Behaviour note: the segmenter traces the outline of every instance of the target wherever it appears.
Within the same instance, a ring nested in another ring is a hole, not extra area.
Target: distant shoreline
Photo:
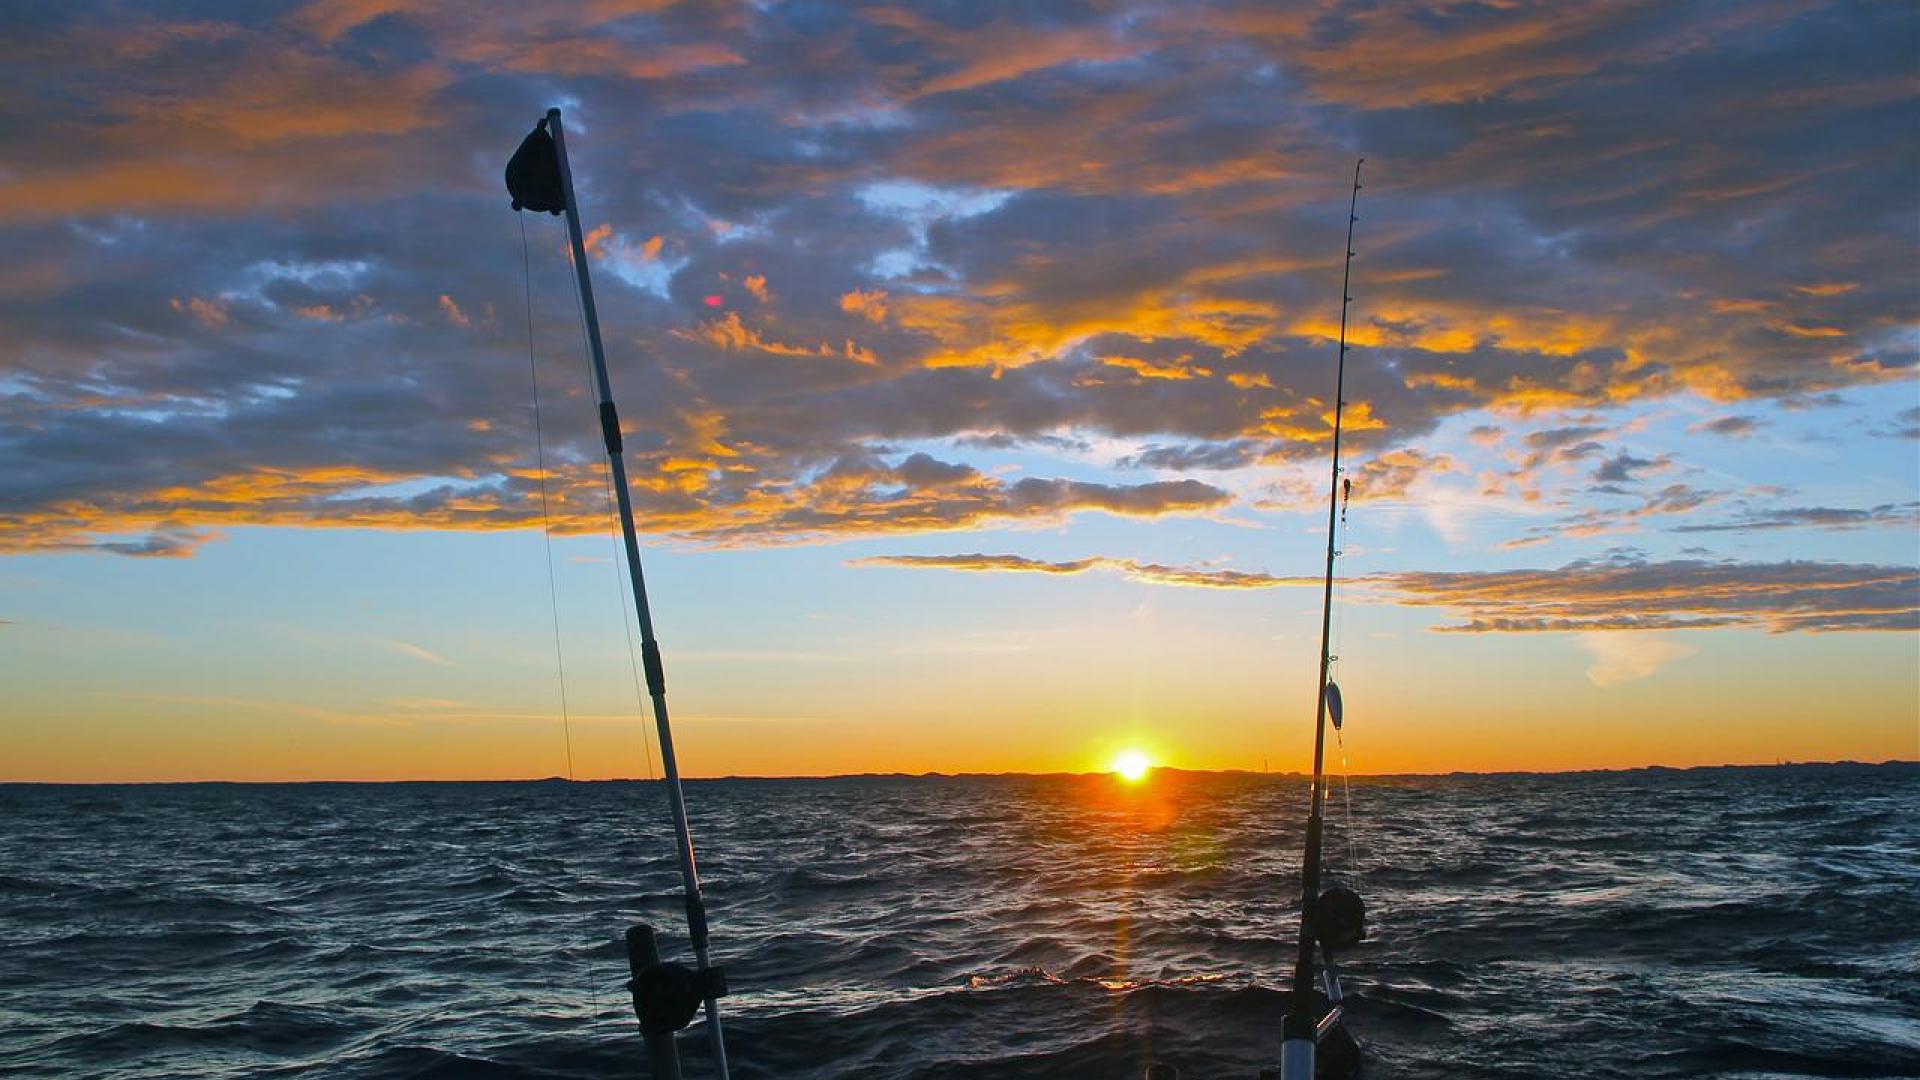
[[[1848,760],[1762,764],[1735,763],[1685,766],[1650,765],[1614,768],[1552,770],[1455,770],[1443,772],[1354,773],[1349,778],[1368,780],[1576,776],[1819,769],[1920,769],[1920,759],[1889,759],[1877,762]],[[578,780],[549,776],[533,778],[231,780],[226,779],[65,781],[61,780],[0,780],[0,787],[154,787],[233,786],[541,784],[587,784],[656,783],[657,779],[622,777]],[[772,782],[814,783],[847,780],[1083,779],[1109,776],[1108,770],[1073,772],[920,772],[875,772],[809,775],[771,775],[731,774],[720,776],[682,777],[685,783]],[[1155,772],[1174,776],[1307,778],[1299,771],[1267,772],[1240,769],[1208,770],[1159,767]]]

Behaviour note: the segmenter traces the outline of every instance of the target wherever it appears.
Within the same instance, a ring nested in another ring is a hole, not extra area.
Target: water
[[[676,875],[657,784],[526,784],[0,787],[0,1072],[27,1077],[638,1077],[643,1069],[616,934],[636,917],[677,927]],[[1920,1077],[1920,766],[1880,766],[1368,780],[1353,787],[1355,861],[1335,828],[1335,865],[1370,901],[1371,937],[1348,965],[1353,1026],[1370,1045],[1373,1077]],[[1303,786],[1297,778],[1162,773],[1138,789],[1105,777],[906,778],[705,782],[689,785],[721,960],[737,988],[726,1004],[736,1075],[745,1078],[1129,1078],[1157,1055],[1196,1080],[1251,1078],[1274,1057],[1291,934]],[[683,1038],[691,1075],[700,1075],[701,1040]]]

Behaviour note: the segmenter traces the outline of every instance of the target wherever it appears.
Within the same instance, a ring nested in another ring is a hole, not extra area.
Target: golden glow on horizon
[[[1145,752],[1135,749],[1131,749],[1121,753],[1114,759],[1111,769],[1118,777],[1129,783],[1139,783],[1146,778],[1154,764]]]

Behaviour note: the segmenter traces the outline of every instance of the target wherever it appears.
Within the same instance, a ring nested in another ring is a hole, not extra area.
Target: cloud
[[[1008,554],[974,554],[948,555],[880,555],[849,560],[846,565],[860,567],[891,567],[924,568],[982,572],[1024,572],[1065,575],[1078,574],[1108,564],[1109,560],[1099,557],[1060,562],[1052,562]]]
[[[1351,475],[1353,497],[1364,501],[1406,498],[1414,484],[1433,476],[1464,471],[1463,467],[1448,454],[1424,452],[1416,448],[1403,448],[1378,454],[1362,463]]]
[[[1579,645],[1594,656],[1594,663],[1587,671],[1588,678],[1597,686],[1607,687],[1648,677],[1675,661],[1697,653],[1697,648],[1658,633],[1586,632],[1578,636]]]
[[[213,531],[174,525],[162,525],[141,539],[130,541],[100,541],[92,546],[99,550],[125,556],[172,558],[190,556],[200,545],[217,536]]]
[[[230,321],[227,311],[220,303],[199,297],[190,297],[183,303],[178,297],[169,302],[174,311],[189,315],[209,330],[218,330],[225,327]]]
[[[1881,436],[1915,440],[1920,440],[1920,405],[1900,411],[1895,417],[1891,427],[1876,429],[1874,433]]]
[[[469,317],[461,308],[455,300],[446,294],[440,294],[437,299],[439,309],[449,323],[462,329],[470,329],[472,324]]]
[[[883,289],[862,290],[856,289],[843,294],[839,299],[839,306],[842,311],[862,318],[871,323],[880,324],[885,322],[887,315],[887,292]]]
[[[1141,43],[1129,43],[1115,31],[1098,25],[1037,30],[1013,20],[963,28],[897,8],[879,8],[866,13],[868,21],[904,32],[911,39],[925,44],[928,61],[911,81],[918,95],[934,95],[969,90],[1004,82],[1061,65],[1125,59],[1146,47]]]
[[[1617,640],[1624,632],[1719,628],[1763,629],[1771,632],[1920,630],[1920,568],[1804,562],[1748,563],[1689,560],[1650,562],[1627,555],[1605,560],[1574,562],[1553,570],[1373,573],[1348,582],[1360,602],[1442,609],[1466,621],[1437,629],[1457,633],[1577,632],[1597,659],[1595,681],[1603,685],[1640,677],[1691,651],[1664,643],[1636,645]],[[1107,556],[1048,562],[1014,554],[884,555],[849,560],[848,566],[1075,575],[1104,570],[1147,584],[1218,588],[1314,587],[1322,583],[1319,577],[1292,577],[1201,567],[1172,567]]]
[[[1735,438],[1743,437],[1753,434],[1762,424],[1756,417],[1741,415],[1729,415],[1692,426],[1688,430],[1695,433],[1704,432]]]
[[[1920,501],[1895,504],[1884,504],[1868,508],[1794,507],[1752,511],[1737,519],[1721,522],[1691,523],[1673,526],[1671,531],[1683,533],[1719,532],[1744,532],[1806,527],[1841,530],[1878,526],[1900,526],[1911,528],[1920,523]]]
[[[1,183],[0,219],[35,213],[90,214],[169,212],[221,215],[240,207],[314,205],[336,198],[344,185],[365,192],[394,190],[430,176],[432,152],[416,137],[412,169],[402,144],[428,126],[454,74],[442,63],[381,59],[300,39],[286,26],[255,18],[164,21],[153,16],[103,21],[97,6],[82,3],[10,25],[9,66],[32,85],[35,99],[52,99],[86,121],[64,125],[60,147],[23,148]]]
[[[1636,504],[1593,506],[1576,511],[1548,524],[1532,526],[1520,535],[1501,542],[1500,547],[1507,549],[1529,547],[1564,538],[1584,538],[1635,531],[1648,519],[1664,516],[1686,514],[1721,502],[1727,497],[1725,492],[1698,488],[1683,482],[1675,482],[1650,492],[1633,492],[1612,483],[1588,489],[1592,493],[1638,499]],[[1666,465],[1665,459],[1652,464]],[[1629,470],[1644,466],[1628,465]]]
[[[69,551],[91,551],[137,558],[182,558],[192,556],[200,546],[219,537],[218,531],[188,526],[177,522],[160,522],[144,535],[132,538],[78,539],[35,537],[24,537],[16,541],[12,548],[0,542],[0,550],[56,552]]]
[[[374,638],[373,644],[396,654],[438,666],[449,667],[455,666],[454,662],[442,655],[417,644],[396,639]]]
[[[1104,510],[1141,514],[1217,510],[1239,483],[1182,490],[991,479],[927,491],[885,474],[909,447],[999,438],[1038,454],[1049,440],[1139,447],[1130,464],[1175,472],[1280,467],[1325,454],[1345,170],[1363,147],[1380,170],[1365,195],[1348,386],[1356,460],[1442,454],[1424,441],[1452,417],[1493,412],[1480,437],[1541,418],[1524,449],[1557,466],[1603,453],[1562,416],[1694,393],[1718,403],[1804,403],[1913,374],[1911,240],[1910,12],[1899,6],[1400,5],[1278,7],[1235,0],[1192,6],[1029,5],[989,11],[577,2],[528,5],[481,20],[452,0],[326,0],[297,7],[187,3],[130,16],[117,4],[77,0],[16,17],[0,50],[0,115],[62,135],[18,142],[0,179],[0,235],[13,259],[0,282],[0,541],[10,550],[82,549],[176,521],[204,529],[243,523],[496,530],[535,521],[524,337],[513,331],[524,285],[498,167],[544,102],[565,102],[576,172],[592,218],[598,291],[647,527],[702,543],[777,543]],[[578,384],[579,334],[563,243],[551,221],[528,218],[537,355],[562,420],[550,428],[562,527],[585,527],[596,512],[595,421]],[[1628,478],[1647,469],[1624,451],[1603,464]],[[1391,494],[1418,468],[1355,491]],[[862,480],[834,470],[879,455]]]
[[[888,567],[983,572],[1036,573],[1050,575],[1076,575],[1098,570],[1114,572],[1127,579],[1146,584],[1194,588],[1249,589],[1321,585],[1321,578],[1277,577],[1262,573],[1221,569],[1169,566],[1101,556],[1068,561],[1052,562],[1008,554],[963,554],[955,555],[879,555],[849,560],[847,565],[857,567]]]
[[[1182,379],[1203,378],[1213,375],[1213,370],[1190,365],[1192,357],[1188,353],[1169,362],[1164,362],[1123,355],[1102,356],[1097,359],[1105,366],[1132,372],[1141,378],[1162,379]]]
[[[1400,605],[1444,608],[1465,622],[1439,628],[1451,632],[1621,631],[1731,627],[1762,629],[1772,632],[1884,631],[1920,629],[1920,568],[1797,561],[1769,563],[1615,560],[1572,562],[1554,570],[1408,572],[1367,578],[1380,596]]]
[[[1792,337],[1807,338],[1837,338],[1847,336],[1847,331],[1838,327],[1826,326],[1811,326],[1788,322],[1769,323],[1769,328]]]
[[[1100,509],[1111,513],[1148,516],[1177,511],[1195,511],[1225,507],[1233,498],[1223,490],[1195,480],[1161,481],[1137,485],[1113,485],[1053,479],[1025,478],[1011,485],[1009,492],[1011,504],[1024,510],[1038,509],[1047,512],[1075,509]]]
[[[1623,450],[1597,467],[1592,474],[1592,480],[1599,485],[1619,485],[1637,483],[1640,478],[1639,474],[1646,471],[1658,471],[1670,466],[1670,459],[1663,457],[1650,459],[1637,457]]]
[[[1558,450],[1574,444],[1584,443],[1607,432],[1605,428],[1591,425],[1578,425],[1539,430],[1526,434],[1523,439],[1525,445],[1534,450]]]
[[[730,546],[817,541],[853,536],[960,530],[989,524],[1056,522],[1072,514],[1094,511],[1132,517],[1203,513],[1225,507],[1233,498],[1226,491],[1191,479],[1120,485],[1054,478],[1024,477],[1010,481],[985,474],[969,464],[946,462],[918,452],[892,464],[877,455],[865,452],[847,455],[793,484],[748,486],[723,504],[675,503],[671,491],[658,490],[652,527],[689,539]],[[588,530],[604,527],[604,517],[583,523]]]

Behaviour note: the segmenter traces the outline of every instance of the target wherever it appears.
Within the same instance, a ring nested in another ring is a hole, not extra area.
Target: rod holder
[[[665,1027],[650,1021],[651,1003],[642,997],[647,991],[647,973],[658,969],[661,964],[655,932],[649,925],[634,925],[625,932],[625,940],[632,979],[626,984],[633,997],[634,1007],[648,1055],[650,1074],[654,1080],[681,1080],[682,1076],[674,1035],[677,1028]]]

